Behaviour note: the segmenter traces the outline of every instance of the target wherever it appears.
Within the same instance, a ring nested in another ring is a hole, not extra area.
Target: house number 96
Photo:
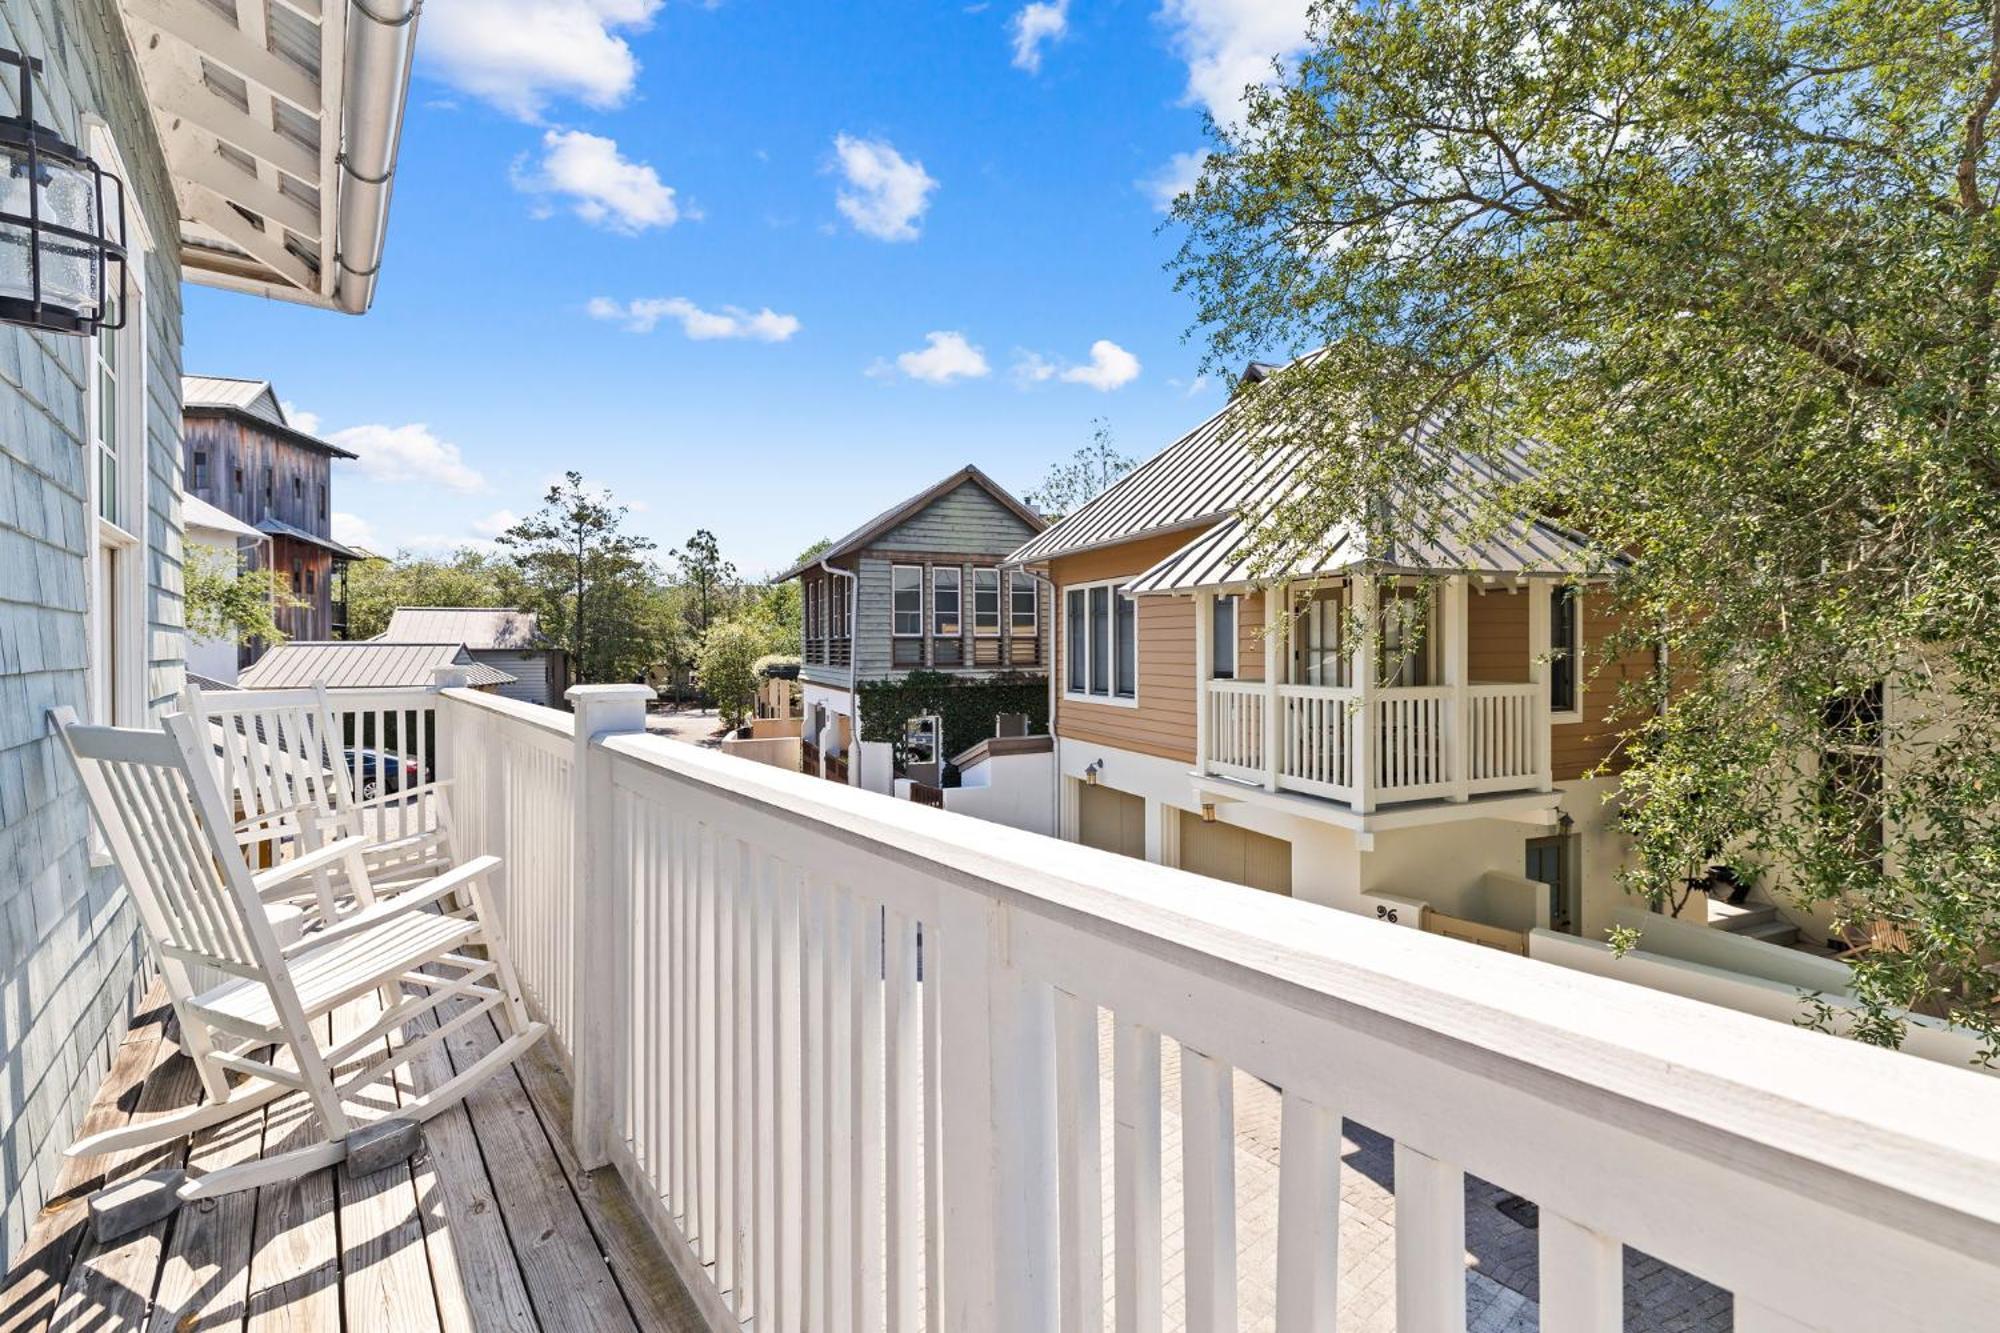
[[[1398,913],[1397,909],[1379,903],[1376,909],[1377,917],[1393,924],[1398,922]]]

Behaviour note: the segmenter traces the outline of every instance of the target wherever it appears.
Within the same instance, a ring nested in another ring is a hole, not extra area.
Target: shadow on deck
[[[425,1126],[424,1150],[395,1168],[355,1179],[341,1166],[296,1181],[185,1206],[174,1217],[105,1246],[91,1239],[86,1199],[106,1182],[168,1165],[204,1170],[297,1146],[311,1136],[303,1106],[296,1097],[163,1147],[65,1163],[59,1188],[12,1263],[0,1307],[0,1330],[289,1328],[294,1329],[602,1329],[699,1330],[705,1327],[615,1174],[579,1172],[568,1138],[570,1088],[547,1042]],[[179,1049],[171,1010],[157,989],[123,1041],[80,1131],[87,1135],[184,1106],[201,1096],[196,1071]],[[444,1081],[498,1043],[491,1021],[483,1016],[459,1029],[404,1071],[397,1092],[412,1096]],[[369,998],[335,1016],[334,1025],[365,1022]]]

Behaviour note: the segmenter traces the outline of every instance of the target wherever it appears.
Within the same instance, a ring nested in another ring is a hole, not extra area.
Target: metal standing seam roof
[[[195,496],[183,493],[181,497],[183,525],[187,530],[204,530],[224,533],[237,538],[261,541],[267,536],[262,531]]]
[[[781,583],[799,576],[822,561],[860,549],[960,486],[969,483],[980,486],[1038,532],[1047,527],[1047,520],[995,482],[977,466],[968,464],[934,484],[879,513],[832,543],[826,550],[772,578],[770,583]]]
[[[1125,585],[1132,593],[1164,593],[1251,586],[1274,577],[1305,578],[1336,573],[1365,564],[1387,571],[1571,575],[1602,572],[1602,560],[1580,537],[1549,523],[1524,521],[1514,530],[1489,534],[1476,524],[1480,490],[1529,472],[1531,454],[1525,443],[1509,448],[1501,466],[1462,453],[1448,463],[1446,496],[1431,539],[1393,541],[1371,551],[1357,530],[1346,524],[1285,554],[1261,550],[1255,524],[1303,484],[1304,447],[1272,439],[1271,427],[1253,428],[1242,424],[1240,403],[1233,402],[1078,510],[1011,553],[1007,565],[1027,564],[1178,530],[1199,529],[1187,543]]]
[[[184,412],[233,414],[251,419],[280,433],[285,439],[317,449],[334,457],[353,460],[356,454],[300,429],[290,422],[270,381],[218,376],[183,375],[182,380],[182,406]]]
[[[258,531],[269,536],[281,537],[320,547],[343,559],[357,559],[361,558],[352,549],[328,537],[319,536],[272,517],[264,517],[255,526]]]
[[[472,651],[535,650],[552,647],[539,630],[537,614],[509,608],[456,608],[398,607],[393,611],[387,629],[375,640],[379,642],[460,642]]]
[[[466,667],[470,686],[512,684],[517,677],[474,660],[462,643],[389,643],[370,641],[295,641],[272,647],[255,663],[239,674],[238,686],[245,689],[304,687],[320,682],[330,689],[376,689],[431,686],[436,667],[452,665]]]

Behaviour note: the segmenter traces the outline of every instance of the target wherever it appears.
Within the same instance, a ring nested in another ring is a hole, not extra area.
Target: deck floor
[[[0,1330],[156,1329],[497,1330],[700,1330],[704,1325],[614,1174],[580,1174],[567,1137],[569,1090],[547,1042],[425,1126],[425,1149],[397,1168],[357,1179],[334,1167],[289,1183],[187,1206],[166,1221],[102,1247],[90,1239],[86,1198],[105,1182],[163,1166],[214,1167],[299,1145],[311,1135],[302,1101],[291,1097],[230,1124],[142,1152],[66,1162],[60,1192],[44,1210],[8,1274]],[[81,1130],[87,1135],[190,1104],[201,1094],[193,1065],[179,1050],[171,1010],[157,990],[122,1042]],[[373,1112],[444,1081],[498,1042],[492,1023],[481,1017],[404,1069],[398,1087],[376,1091]],[[372,996],[333,1016],[334,1031],[359,1031],[373,1008]]]

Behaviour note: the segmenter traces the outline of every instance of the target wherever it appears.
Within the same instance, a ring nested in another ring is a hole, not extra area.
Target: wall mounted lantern
[[[18,74],[14,116],[0,116],[0,320],[63,334],[85,335],[123,325],[125,268],[124,186],[85,153],[34,121],[33,82],[41,61],[0,48],[0,64]],[[116,288],[110,284],[112,265],[117,266]]]

